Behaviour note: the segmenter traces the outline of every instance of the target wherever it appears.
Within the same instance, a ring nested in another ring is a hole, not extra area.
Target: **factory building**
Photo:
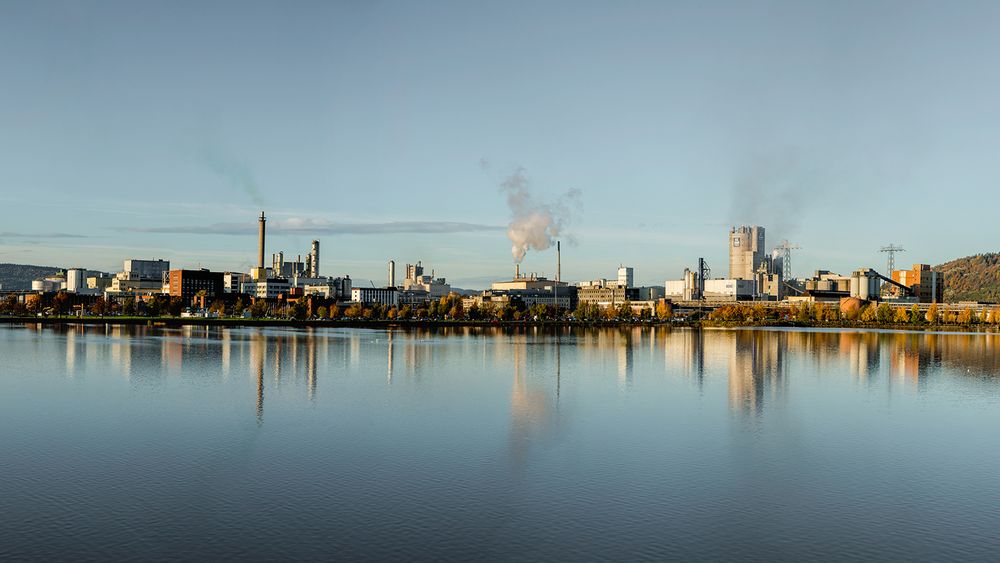
[[[344,277],[328,278],[319,278],[323,281],[316,283],[307,283],[302,286],[304,295],[317,295],[337,301],[347,301],[351,299],[352,281],[348,275]]]
[[[420,261],[415,264],[406,264],[406,277],[403,281],[403,290],[419,290],[426,291],[431,299],[438,299],[448,295],[451,291],[451,287],[447,283],[445,278],[435,278],[432,270],[431,276],[424,275],[424,269]]]
[[[282,295],[287,295],[291,287],[287,279],[281,278],[266,278],[248,281],[241,284],[241,292],[249,295],[254,298],[271,299],[275,299]]]
[[[388,306],[398,306],[399,290],[395,287],[381,288],[374,288],[356,287],[351,289],[351,301],[365,305],[380,304]]]
[[[928,264],[914,264],[911,270],[894,270],[891,275],[893,281],[909,288],[920,303],[944,302],[944,276],[941,272],[934,272]]]
[[[176,269],[169,271],[169,295],[173,297],[180,297],[186,301],[189,301],[204,290],[207,299],[212,299],[223,294],[224,290],[224,274],[220,272],[212,272],[206,269],[192,270]]]
[[[123,270],[115,276],[120,280],[139,281],[156,281],[162,283],[166,274],[170,269],[170,262],[161,259],[153,260],[125,259],[123,265]]]
[[[97,292],[102,292],[108,289],[113,281],[113,277],[103,273],[96,273],[93,275],[89,275],[86,279],[86,285],[89,290]]]
[[[741,280],[752,280],[765,262],[766,255],[765,248],[765,228],[757,226],[742,226],[731,228],[729,236],[729,278]]]
[[[609,282],[605,280],[596,280],[577,287],[577,299],[579,303],[595,304],[599,306],[616,306],[627,301],[638,300],[638,294],[633,289],[617,282]]]
[[[753,300],[756,293],[756,281],[752,279],[706,279],[700,287],[697,276],[694,272],[686,270],[684,279],[678,280],[666,280],[664,288],[664,297],[668,299],[686,301],[703,299],[707,301],[744,301]]]

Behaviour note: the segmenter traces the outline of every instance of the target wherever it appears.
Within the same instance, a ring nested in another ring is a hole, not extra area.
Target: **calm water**
[[[1000,336],[861,332],[627,329],[508,332],[488,330],[411,331],[258,329],[0,326],[0,559],[433,559],[437,560],[738,559],[997,560],[1000,546]]]

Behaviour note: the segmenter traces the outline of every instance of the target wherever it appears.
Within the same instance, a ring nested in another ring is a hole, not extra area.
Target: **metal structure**
[[[697,282],[698,292],[698,299],[704,299],[705,281],[711,276],[711,271],[708,265],[703,258],[698,258],[698,278]]]
[[[880,248],[880,252],[888,253],[887,268],[887,273],[891,278],[892,273],[895,269],[895,262],[894,258],[896,253],[905,251],[905,249],[900,246],[896,246],[895,244],[891,244]]]
[[[801,247],[796,244],[791,244],[788,240],[783,240],[781,244],[776,247],[776,249],[782,252],[782,279],[786,281],[792,279],[791,260],[791,251],[801,249]]]

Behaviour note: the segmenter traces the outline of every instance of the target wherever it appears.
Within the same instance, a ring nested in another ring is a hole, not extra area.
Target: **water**
[[[0,560],[278,559],[589,560],[683,559],[832,560],[995,560],[1000,548],[1000,336],[843,331],[606,329],[549,331],[292,329],[0,326]]]

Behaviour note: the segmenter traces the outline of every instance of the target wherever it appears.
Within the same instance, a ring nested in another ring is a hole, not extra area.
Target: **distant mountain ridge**
[[[58,267],[4,263],[0,263],[0,284],[5,291],[20,290],[27,290],[31,289],[31,282],[37,278],[55,274],[63,268]]]
[[[975,301],[1000,302],[1000,253],[984,253],[957,259],[934,267],[934,270],[945,274],[945,290],[944,297],[946,302],[963,301]]]

